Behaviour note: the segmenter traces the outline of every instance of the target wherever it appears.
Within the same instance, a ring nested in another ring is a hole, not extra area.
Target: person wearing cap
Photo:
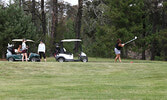
[[[42,55],[43,57],[45,62],[46,62],[45,49],[46,51],[45,45],[41,39],[39,46],[38,44],[38,53],[40,56],[40,60],[42,60]]]
[[[23,63],[24,59],[24,55],[27,63],[28,60],[27,59],[27,52],[26,39],[23,39],[22,44],[22,55],[23,53],[22,60]]]

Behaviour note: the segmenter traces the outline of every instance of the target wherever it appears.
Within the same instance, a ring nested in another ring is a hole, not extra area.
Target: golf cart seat
[[[60,48],[59,51],[59,53],[65,53],[66,51],[65,52],[64,48]]]
[[[72,55],[72,53],[67,52],[65,48],[60,48],[60,53],[62,53]]]

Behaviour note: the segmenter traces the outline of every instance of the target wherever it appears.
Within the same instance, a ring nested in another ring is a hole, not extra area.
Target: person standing
[[[22,46],[22,55],[23,53],[22,60],[23,63],[24,59],[24,55],[27,63],[27,50],[26,43],[26,39],[23,39]]]
[[[119,39],[118,38],[116,45],[115,44],[115,49],[114,50],[116,55],[115,60],[116,63],[118,58],[120,63],[121,61],[122,63],[121,59],[120,54],[121,56],[121,52],[122,46],[123,48],[125,44],[121,44],[121,40]]]
[[[38,44],[38,53],[40,56],[40,60],[42,60],[42,55],[43,57],[45,62],[46,62],[45,49],[46,51],[45,45],[41,39],[39,46]]]

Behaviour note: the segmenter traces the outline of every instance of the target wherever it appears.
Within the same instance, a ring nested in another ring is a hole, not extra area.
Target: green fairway
[[[114,60],[112,59],[90,58],[88,63],[76,62],[70,62],[60,63],[56,62],[54,58],[49,58],[47,63],[43,62],[34,63],[30,62],[26,63],[18,62],[14,62],[0,61],[0,100],[72,100],[76,99],[83,100],[167,100],[167,62],[161,62],[157,61],[155,62],[151,61],[133,60],[123,60],[123,63],[114,63]],[[133,63],[129,62],[133,61]]]

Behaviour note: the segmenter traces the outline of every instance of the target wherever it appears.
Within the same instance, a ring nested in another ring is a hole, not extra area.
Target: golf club
[[[135,36],[135,38],[123,44],[125,44],[125,45],[137,39],[137,36]]]

